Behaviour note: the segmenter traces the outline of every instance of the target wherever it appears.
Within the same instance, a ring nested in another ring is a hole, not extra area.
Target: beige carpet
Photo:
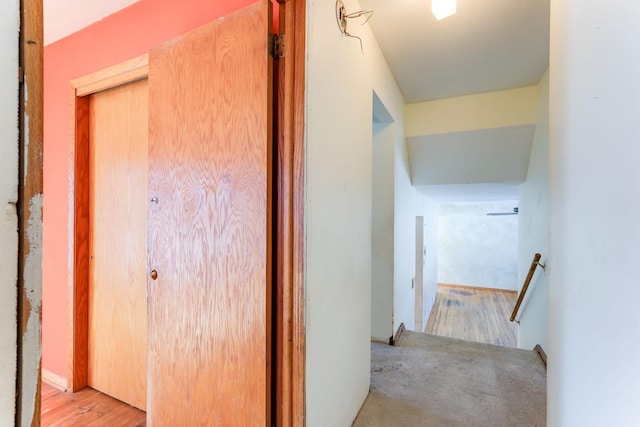
[[[546,425],[546,368],[535,352],[435,336],[407,331],[402,336],[398,347],[372,343],[372,372],[370,393],[353,426],[360,427],[500,427],[524,426],[529,427]]]

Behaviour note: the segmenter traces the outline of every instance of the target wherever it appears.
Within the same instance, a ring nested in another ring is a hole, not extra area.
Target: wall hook
[[[342,0],[336,0],[336,18],[338,26],[340,30],[345,36],[357,39],[359,40],[362,54],[364,53],[363,48],[363,43],[361,38],[352,34],[348,32],[347,27],[348,19],[353,19],[363,17],[367,18],[360,24],[362,25],[366,24],[372,16],[374,12],[372,11],[362,10],[355,12],[351,13],[347,13],[346,9]]]

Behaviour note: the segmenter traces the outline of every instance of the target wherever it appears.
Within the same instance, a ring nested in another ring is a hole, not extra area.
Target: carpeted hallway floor
[[[358,427],[498,427],[525,426],[530,427],[546,425],[546,368],[535,352],[466,341],[406,331],[402,336],[397,347],[372,342],[372,364],[371,391],[353,426]]]

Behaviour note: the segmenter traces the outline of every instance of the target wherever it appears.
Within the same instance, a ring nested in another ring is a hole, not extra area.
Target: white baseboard
[[[61,391],[66,392],[67,390],[67,379],[45,369],[42,369],[41,379],[45,383]]]

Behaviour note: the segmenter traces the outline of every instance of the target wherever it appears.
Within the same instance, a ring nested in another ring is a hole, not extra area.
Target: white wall
[[[440,283],[515,290],[517,286],[518,252],[518,215],[496,216],[488,216],[487,213],[496,212],[512,212],[513,208],[518,206],[518,201],[505,201],[503,202],[461,203],[441,204],[438,229],[438,279]]]
[[[388,340],[393,334],[393,311],[394,251],[394,166],[393,162],[395,145],[394,123],[374,123],[373,144],[373,165],[372,244],[372,310],[371,314],[372,322],[371,337],[378,340]]]
[[[307,328],[306,365],[307,369],[306,388],[307,427],[350,426],[369,391],[372,287],[372,222],[373,186],[372,95],[373,91],[394,122],[381,130],[387,145],[384,161],[393,187],[393,250],[407,251],[410,266],[395,262],[397,254],[393,254],[393,280],[406,282],[406,291],[393,292],[393,323],[386,327],[388,331],[403,320],[407,326],[413,325],[414,303],[411,282],[414,272],[415,216],[419,214],[415,190],[410,186],[406,144],[404,136],[404,100],[368,25],[361,26],[358,20],[350,20],[348,31],[362,38],[364,54],[357,40],[343,36],[336,25],[334,1],[309,0],[307,15],[306,206],[306,316]],[[356,0],[349,0],[344,2],[348,13],[362,9]],[[408,233],[404,222],[399,224],[399,209],[409,205],[410,210],[400,214],[402,221],[408,220],[412,231]],[[389,227],[389,214],[384,220]],[[385,253],[389,256],[387,241]]]
[[[519,187],[519,223],[518,290],[522,286],[530,267],[534,254],[538,253],[542,255],[540,263],[545,264],[549,255],[549,158],[549,76],[548,71],[539,82],[539,118],[534,138],[526,181]],[[539,344],[547,351],[548,282],[545,270],[538,268],[532,280],[519,314],[518,339],[518,347],[530,350]]]
[[[0,205],[0,353],[0,426],[10,426],[14,424],[15,414],[15,393],[17,322],[16,304],[17,300],[17,213],[16,209],[18,176],[18,48],[19,4],[18,0],[5,0],[0,5]]]
[[[440,207],[436,201],[428,197],[423,198],[424,207],[423,211],[424,223],[424,246],[425,252],[423,274],[423,327],[426,327],[427,322],[436,297],[438,284],[438,223]]]
[[[401,323],[411,330],[415,328],[415,290],[413,286],[413,280],[416,275],[415,255],[416,217],[424,214],[424,196],[411,185],[407,144],[404,135],[404,102],[390,73],[374,73],[374,86],[383,92],[385,87],[390,89],[386,98],[393,113],[389,112],[376,93],[374,95],[374,116],[376,116],[376,104],[381,106],[393,122],[381,123],[374,123],[373,152],[373,215],[372,268],[372,339],[387,340],[394,335]],[[375,70],[388,70],[386,64],[381,61],[374,66]]]
[[[637,42],[640,38],[640,3],[620,0],[552,0],[551,5],[550,111],[550,194],[549,317],[548,426],[637,426],[640,419],[640,323],[638,312],[640,297],[638,262],[640,251],[640,166],[640,127],[638,121],[640,106],[640,54]]]
[[[305,195],[306,235],[306,422],[307,427],[350,426],[368,393],[370,375],[371,300],[372,117],[372,90],[371,56],[376,54],[377,48],[368,28],[351,22],[350,31],[363,36],[365,55],[361,53],[358,41],[342,35],[336,25],[334,1],[308,0],[307,6],[306,179]],[[356,1],[345,1],[348,12],[361,9]]]
[[[373,87],[376,94],[394,120],[389,131],[393,133],[393,151],[386,161],[393,171],[393,197],[391,201],[393,209],[393,260],[393,312],[391,328],[392,333],[396,332],[400,324],[404,323],[408,329],[415,329],[415,290],[412,286],[412,281],[415,275],[415,247],[416,233],[415,226],[416,216],[424,215],[423,195],[412,186],[408,148],[405,136],[405,101],[385,60],[375,43],[374,37],[370,37],[371,49],[365,43],[365,55],[369,56]]]
[[[413,280],[415,276],[415,269],[416,217],[423,214],[422,196],[411,184],[407,146],[403,133],[401,138],[397,139],[395,146],[394,165],[394,208],[395,212],[394,219],[394,304],[393,331],[397,330],[402,322],[408,330],[415,330],[415,291],[413,285]]]

